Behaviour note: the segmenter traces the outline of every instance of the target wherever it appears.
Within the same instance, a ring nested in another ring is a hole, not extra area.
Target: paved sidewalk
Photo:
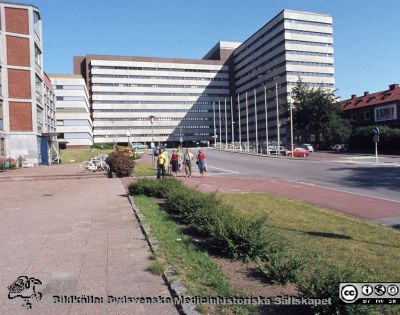
[[[107,295],[140,297],[171,296],[161,277],[153,275],[144,269],[151,264],[149,249],[126,197],[120,179],[96,178],[72,179],[15,181],[0,182],[0,258],[0,283],[3,288],[0,295],[0,314],[178,314],[172,304],[133,304],[117,305],[107,304]],[[24,301],[20,298],[8,300],[6,287],[15,281],[21,275],[38,278],[44,284],[37,289],[43,293],[42,300],[32,302],[33,306],[31,310],[25,310],[21,305]],[[54,304],[52,295],[92,295],[104,298],[104,304]],[[75,169],[71,167],[70,172],[54,168],[63,175],[74,173]],[[29,174],[41,172],[41,168],[24,171]],[[46,175],[49,169],[44,168]]]

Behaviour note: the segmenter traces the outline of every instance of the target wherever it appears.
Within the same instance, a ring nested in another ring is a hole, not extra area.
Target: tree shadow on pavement
[[[342,178],[337,182],[343,186],[343,182],[348,185],[355,187],[370,188],[384,188],[395,191],[400,191],[400,167],[393,167],[385,166],[379,167],[373,166],[375,167],[362,166],[364,167],[342,167],[330,168],[331,171],[347,171],[348,175]]]

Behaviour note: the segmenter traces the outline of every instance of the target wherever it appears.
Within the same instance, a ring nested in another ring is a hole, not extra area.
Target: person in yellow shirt
[[[164,178],[165,176],[165,171],[167,163],[167,159],[165,150],[164,148],[160,148],[160,150],[159,154],[157,158],[157,179]]]

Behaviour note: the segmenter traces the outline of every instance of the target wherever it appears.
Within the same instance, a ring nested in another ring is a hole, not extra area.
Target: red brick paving
[[[3,286],[0,302],[0,314],[16,314],[23,313],[22,300],[18,298],[12,300],[8,300],[6,287],[22,275],[39,278],[43,284],[39,289],[43,294],[42,300],[33,302],[33,308],[26,312],[30,314],[178,314],[173,305],[139,304],[118,305],[98,304],[54,304],[52,295],[90,295],[101,296],[106,299],[107,295],[120,296],[171,296],[161,277],[154,275],[144,270],[151,264],[149,247],[139,227],[120,180],[103,177],[97,178],[83,178],[78,180],[74,177],[79,171],[79,165],[68,165],[16,170],[8,173],[20,176],[20,181],[0,181],[0,221],[2,225],[0,232],[0,282]],[[43,174],[47,176],[51,173],[71,177],[57,180],[43,179]],[[24,180],[23,175],[36,178],[33,180]]]

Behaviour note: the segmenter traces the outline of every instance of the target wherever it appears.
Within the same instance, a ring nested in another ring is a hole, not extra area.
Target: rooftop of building
[[[36,6],[32,4],[26,3],[14,2],[4,1],[0,1],[0,4],[13,5],[21,6],[25,6],[32,7],[38,10],[40,9]]]
[[[265,24],[259,28],[259,29],[244,40],[242,44],[238,47],[240,49],[239,50],[246,46],[249,43],[256,37],[257,37],[260,32],[272,25],[275,24],[279,17],[284,17],[285,13],[295,13],[311,15],[328,17],[332,17],[330,15],[321,13],[312,12],[296,10],[286,9],[284,9],[281,11],[272,18]]]
[[[242,44],[242,42],[224,41],[220,41],[210,49],[202,59],[205,60],[214,60],[215,56],[217,56],[221,57],[221,50],[231,50],[233,53],[233,49],[234,50]]]
[[[347,110],[384,104],[393,102],[400,101],[400,91],[399,84],[391,84],[387,90],[382,91],[373,93],[369,93],[368,91],[364,92],[364,95],[360,96],[352,95],[350,99],[345,100],[341,101],[341,103],[343,110]]]
[[[77,74],[48,74],[47,73],[48,77],[59,78],[82,78],[82,76]]]
[[[81,59],[81,60],[85,59],[92,60],[99,60],[122,61],[145,62],[173,63],[194,64],[222,65],[226,62],[223,60],[216,60],[194,59],[177,58],[159,57],[154,57],[132,56],[126,56],[108,55],[104,55],[88,54],[84,56],[74,56],[73,58]]]

